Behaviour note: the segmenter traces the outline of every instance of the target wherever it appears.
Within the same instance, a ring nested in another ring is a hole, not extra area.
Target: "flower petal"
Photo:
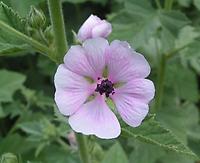
[[[94,71],[88,62],[88,61],[85,54],[86,53],[84,49],[79,45],[75,45],[77,46],[72,46],[67,53],[64,58],[64,62],[67,68],[73,72],[74,72],[80,75],[89,77],[93,78],[95,76],[95,72]]]
[[[94,89],[83,77],[76,74],[70,71],[69,71],[63,64],[58,67],[54,80],[56,89],[55,97],[55,101],[61,113],[65,115],[70,115],[76,111],[86,100],[87,98],[91,93]]]
[[[92,36],[93,38],[98,37],[106,37],[111,33],[112,29],[112,28],[111,24],[104,20],[102,20],[102,22],[94,27],[92,30]]]
[[[123,41],[116,40],[112,42],[110,46],[106,51],[106,63],[108,67],[109,73],[109,78],[114,82],[126,82],[131,80],[135,78],[144,78],[148,76],[150,72],[150,67],[144,56],[143,56],[132,49],[130,47],[128,43]]]
[[[59,110],[62,114],[67,116],[71,115],[75,112],[76,112],[79,107],[85,102],[87,97],[88,97],[88,93],[86,92],[79,92],[67,91],[60,89],[61,90],[56,90],[55,95],[55,101],[57,105]]]
[[[86,40],[83,44],[83,46],[86,52],[86,55],[90,65],[91,65],[96,74],[96,78],[101,77],[102,75],[103,70],[105,66],[105,51],[107,47],[108,49],[109,44],[107,40],[103,38],[93,38],[95,39],[90,39]]]
[[[115,93],[112,97],[113,100],[117,108],[117,110],[121,116],[124,121],[129,125],[133,127],[136,127],[140,125],[142,121],[148,113],[149,109],[148,105],[137,100],[136,100],[127,94],[118,93],[120,94]]]
[[[119,136],[121,131],[120,129],[120,125],[116,117],[113,112],[109,109],[104,100],[101,96],[97,96],[94,100],[85,104],[74,114],[69,118],[69,123],[74,131],[82,133],[86,135],[93,135],[93,134],[100,138],[108,139],[115,138]]]
[[[127,94],[125,95],[130,96],[135,99],[143,103],[144,103],[148,104],[153,98],[155,94],[155,88],[153,82],[147,79],[135,79],[128,82],[121,87],[116,89],[115,91],[116,95],[118,93],[123,94]]]

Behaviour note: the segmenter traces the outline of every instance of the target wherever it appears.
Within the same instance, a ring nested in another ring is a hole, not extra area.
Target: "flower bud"
[[[46,20],[46,18],[43,12],[42,11],[37,9],[33,6],[31,6],[31,10],[30,10],[28,22],[30,26],[31,27],[35,29],[40,29],[40,28],[44,27]]]
[[[49,44],[53,43],[53,41],[54,39],[52,26],[49,26],[45,29],[44,34],[45,36],[49,43]]]
[[[98,17],[94,15],[91,15],[83,24],[79,30],[78,33],[77,37],[79,41],[83,42],[84,41],[89,38],[102,37],[106,37],[111,33],[112,29],[112,27],[110,23],[105,20],[102,20]]]

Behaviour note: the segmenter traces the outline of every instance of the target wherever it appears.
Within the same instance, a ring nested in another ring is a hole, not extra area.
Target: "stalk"
[[[90,157],[89,155],[86,141],[87,141],[85,136],[81,134],[77,133],[76,134],[76,141],[77,139],[79,149],[79,153],[82,163],[91,163],[90,161]]]
[[[50,13],[51,23],[53,28],[53,32],[55,40],[55,54],[54,54],[58,64],[63,62],[63,58],[68,48],[68,46],[66,36],[64,21],[62,11],[61,0],[48,0],[49,11]]]

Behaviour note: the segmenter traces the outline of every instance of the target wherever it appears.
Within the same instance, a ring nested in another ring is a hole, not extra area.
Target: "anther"
[[[97,86],[95,90],[95,91],[100,93],[100,95],[104,95],[102,94],[105,93],[105,96],[108,97],[109,97],[110,94],[114,95],[112,94],[116,93],[114,92],[113,83],[107,79],[103,80],[102,80],[100,84],[97,84]]]

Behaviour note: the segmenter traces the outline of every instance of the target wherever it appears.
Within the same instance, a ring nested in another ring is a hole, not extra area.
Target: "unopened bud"
[[[52,26],[49,26],[45,29],[44,34],[50,45],[53,41],[53,39],[54,39]]]
[[[37,9],[33,6],[31,6],[31,10],[30,11],[28,20],[30,27],[34,28],[35,29],[40,29],[40,28],[44,27],[46,20],[46,18],[43,12],[42,11]]]

